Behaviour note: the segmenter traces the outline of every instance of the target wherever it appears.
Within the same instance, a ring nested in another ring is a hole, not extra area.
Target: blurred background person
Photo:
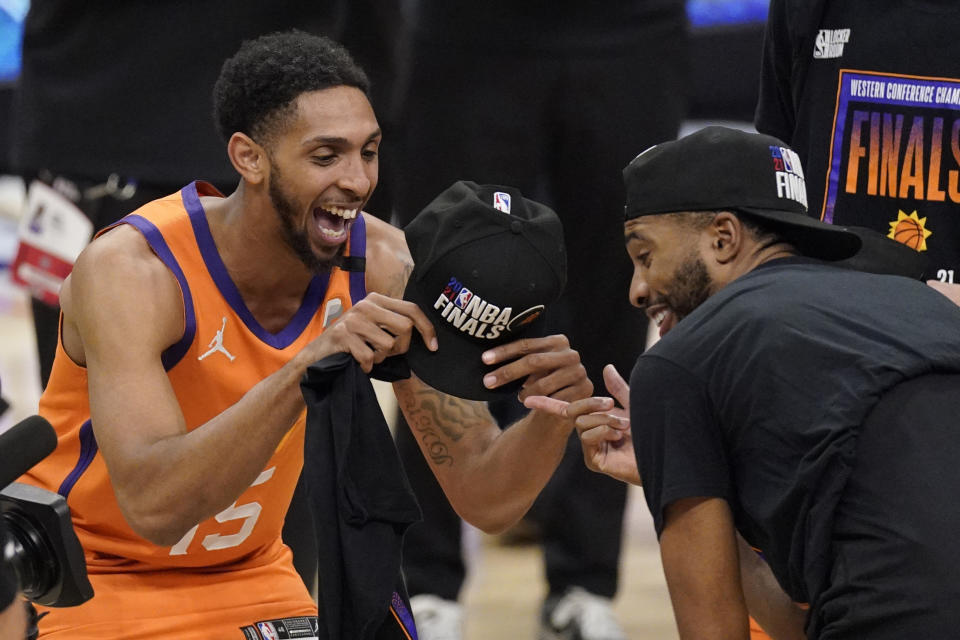
[[[624,196],[620,170],[640,149],[676,137],[684,112],[688,29],[683,0],[606,0],[599,4],[544,0],[473,3],[460,0],[421,0],[413,5],[402,105],[398,122],[402,123],[395,205],[400,224],[408,223],[434,195],[457,179],[514,185],[525,195],[549,203],[564,223],[570,279],[559,310],[550,319],[581,353],[595,388],[602,390],[601,366],[611,362],[627,372],[643,348],[645,319],[623,296],[630,278],[629,264],[620,240]],[[625,637],[609,606],[617,590],[626,488],[585,469],[576,438],[571,439],[565,459],[531,511],[543,542],[548,592],[541,611],[541,638],[619,639]],[[461,524],[426,467],[409,429],[398,429],[398,445],[424,512],[424,521],[407,531],[403,564],[422,639],[460,637],[461,607],[457,602],[465,575],[461,549]],[[494,407],[503,425],[509,422],[521,408],[512,398]]]
[[[805,169],[810,214],[830,223],[868,227],[927,256],[930,284],[960,304],[960,218],[955,214],[960,201],[957,177],[960,159],[960,77],[952,52],[957,47],[955,35],[960,25],[960,5],[949,0],[919,0],[912,2],[849,0],[772,0],[764,39],[760,91],[755,118],[756,129],[784,140],[796,150]],[[890,27],[897,24],[901,36],[890,38]]]

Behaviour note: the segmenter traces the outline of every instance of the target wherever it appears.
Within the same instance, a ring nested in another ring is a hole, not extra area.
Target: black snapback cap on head
[[[798,155],[783,142],[771,136],[718,126],[710,126],[677,140],[653,146],[633,159],[623,171],[627,195],[625,210],[626,219],[665,213],[731,210],[754,216],[766,222],[805,255],[826,260],[840,260],[852,257],[862,247],[860,238],[845,227],[824,223],[807,215],[807,195],[803,171]]]
[[[482,362],[481,354],[492,347],[526,337],[540,337],[545,333],[544,312],[558,299],[566,283],[566,258],[561,221],[549,207],[523,197],[516,188],[459,181],[440,194],[403,229],[415,264],[404,293],[404,299],[418,304],[437,330],[439,350],[429,352],[416,330],[406,357],[412,371],[427,384],[450,395],[476,400],[492,400],[518,392],[523,380],[490,390],[483,386],[483,376],[504,364],[489,366]]]

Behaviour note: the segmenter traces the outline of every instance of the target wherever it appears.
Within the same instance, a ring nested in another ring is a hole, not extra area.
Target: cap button
[[[518,234],[522,232],[522,226],[521,222],[515,220],[511,222],[510,228],[513,233]]]

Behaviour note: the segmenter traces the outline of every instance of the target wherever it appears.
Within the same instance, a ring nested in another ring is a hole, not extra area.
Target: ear
[[[228,155],[232,164],[245,181],[251,184],[259,184],[264,181],[269,171],[269,159],[265,149],[246,134],[235,132],[228,141],[227,148]]]
[[[736,215],[728,211],[719,211],[708,228],[708,234],[711,244],[710,248],[716,261],[721,264],[727,264],[736,258],[743,251],[746,231]]]

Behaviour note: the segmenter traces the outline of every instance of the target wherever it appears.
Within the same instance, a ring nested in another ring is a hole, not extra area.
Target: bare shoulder
[[[144,237],[130,225],[121,225],[94,240],[79,256],[61,291],[61,305],[64,316],[64,342],[71,356],[80,363],[86,358],[76,350],[90,344],[94,334],[103,337],[113,330],[142,332],[165,346],[176,342],[183,330],[183,304],[178,282],[166,265],[155,255]],[[80,340],[71,351],[68,339],[74,332]]]
[[[413,262],[402,230],[369,214],[363,213],[367,231],[367,251],[366,278],[367,290],[401,299],[408,278],[413,268]]]
[[[120,283],[141,284],[162,294],[178,287],[176,280],[170,271],[152,250],[143,235],[133,227],[123,224],[94,240],[80,255],[77,260],[71,275],[72,287],[78,287],[83,290],[98,291]],[[136,291],[129,291],[131,295]]]

